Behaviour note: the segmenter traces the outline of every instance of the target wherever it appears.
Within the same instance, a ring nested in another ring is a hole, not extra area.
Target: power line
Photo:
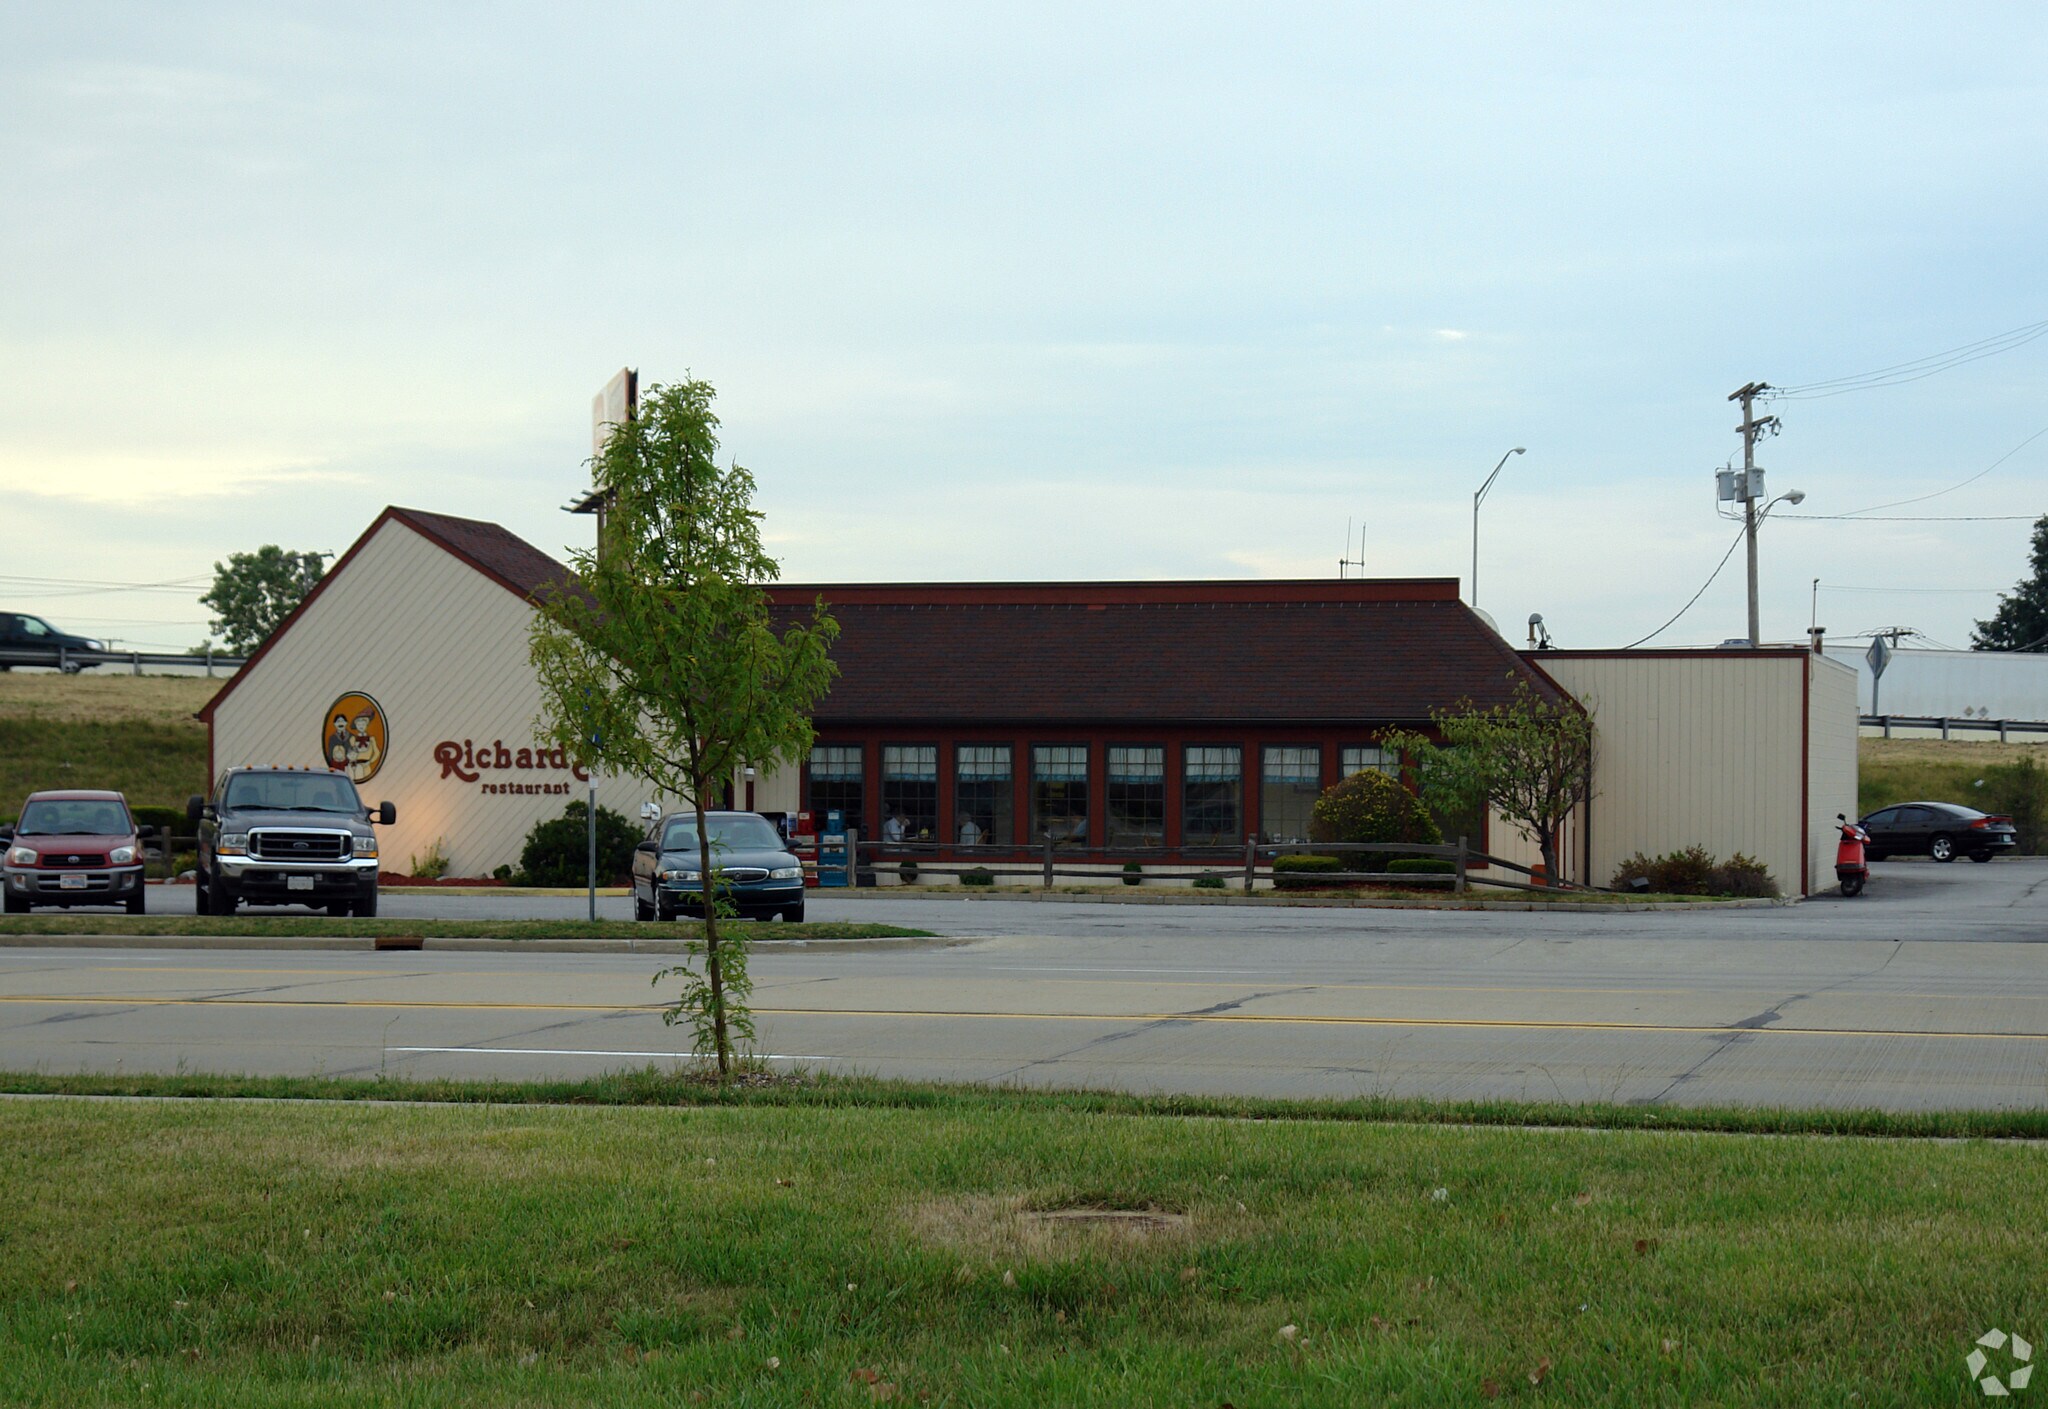
[[[2035,522],[2041,515],[1918,516],[1887,516],[1846,514],[1832,515],[1799,514],[1785,513],[1772,516],[1778,518],[1803,521],[1935,523],[1958,522]]]
[[[1954,367],[2012,351],[2048,334],[2048,319],[1949,350],[1899,364],[1849,376],[1769,390],[1771,399],[1822,399],[1848,393],[1900,385],[1930,377]]]
[[[1892,594],[1931,594],[1986,595],[2008,590],[2003,588],[1927,588],[1855,586],[1820,583],[1819,590],[1825,592]]]
[[[1668,620],[1654,631],[1623,648],[1632,649],[1653,639],[1678,621],[1699,600],[1718,577],[1737,547],[1741,545],[1748,531],[1746,524],[1744,529],[1738,532],[1720,561],[1699,590]]]

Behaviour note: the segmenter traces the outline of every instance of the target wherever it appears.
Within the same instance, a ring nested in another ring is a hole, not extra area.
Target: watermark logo
[[[1986,1397],[2006,1397],[2027,1387],[2031,1379],[2033,1346],[2023,1338],[1994,1327],[1978,1338],[1966,1361],[1970,1374]],[[2000,1358],[2007,1367],[2002,1379],[1998,1373],[1986,1373],[1993,1365],[1993,1357],[1986,1352],[2003,1353]]]

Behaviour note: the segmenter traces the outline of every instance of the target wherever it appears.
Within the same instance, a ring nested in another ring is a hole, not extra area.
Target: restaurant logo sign
[[[328,708],[322,721],[323,737],[322,756],[329,769],[346,773],[356,783],[367,782],[378,773],[389,751],[388,725],[384,712],[373,698],[362,692],[348,692],[338,697]]]
[[[495,775],[491,781],[482,782],[479,791],[488,794],[567,794],[571,789],[568,781],[522,779],[515,775],[556,772],[569,774],[581,783],[589,780],[588,771],[570,758],[562,746],[550,746],[536,741],[532,746],[510,747],[501,738],[482,743],[468,738],[460,740],[446,739],[436,743],[433,755],[443,781],[452,777],[464,782],[479,782],[487,774]]]

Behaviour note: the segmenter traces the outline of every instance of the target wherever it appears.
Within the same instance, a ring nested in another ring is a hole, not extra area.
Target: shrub
[[[415,878],[439,880],[445,876],[449,868],[449,860],[443,848],[443,839],[437,837],[429,847],[424,857],[416,855],[409,856],[408,874]]]
[[[973,868],[961,872],[959,879],[962,886],[993,886],[996,878],[992,870],[985,868]]]
[[[1738,851],[1725,862],[1720,862],[1698,844],[1656,858],[1637,853],[1618,865],[1610,884],[1617,890],[1630,890],[1636,880],[1643,880],[1646,890],[1660,894],[1753,897],[1775,897],[1781,893],[1778,884],[1761,862]]]
[[[1355,885],[1355,882],[1330,881],[1322,877],[1351,869],[1346,859],[1330,855],[1284,854],[1275,857],[1272,866],[1274,885],[1277,890],[1290,891],[1332,888]]]
[[[540,886],[576,886],[586,883],[588,811],[584,800],[570,801],[562,817],[537,823],[528,834],[522,853],[521,868],[525,884]],[[633,852],[641,834],[624,816],[600,805],[597,815],[597,870],[600,883],[608,883],[630,872]]]
[[[1310,833],[1312,841],[1354,844],[1381,842],[1431,846],[1442,843],[1441,829],[1420,800],[1397,780],[1372,769],[1350,776],[1323,793],[1313,807]],[[1388,872],[1391,855],[1378,853],[1346,853],[1339,869],[1368,872]]]
[[[2043,823],[2048,819],[2048,773],[2039,768],[2030,754],[2008,764],[1998,765],[1986,771],[1969,804],[1985,812],[2010,816],[2017,834],[2015,850],[2018,854],[2039,855],[2044,849]]]
[[[1455,874],[1456,863],[1448,859],[1433,857],[1411,857],[1393,858],[1386,868],[1390,873],[1416,875]]]
[[[916,883],[919,873],[919,867],[917,862],[913,860],[906,860],[897,867],[899,882],[904,885],[911,885]]]
[[[131,805],[130,810],[137,824],[155,826],[160,837],[166,837],[190,826],[184,809],[165,806],[143,805]]]
[[[1204,875],[1196,878],[1193,882],[1194,888],[1220,890],[1225,888],[1226,883],[1224,877],[1213,875]]]
[[[1123,883],[1127,886],[1137,886],[1142,883],[1143,867],[1142,863],[1133,861],[1123,864]]]
[[[1779,886],[1761,861],[1738,852],[1713,869],[1710,878],[1710,894],[1748,898],[1774,898],[1780,894]]]

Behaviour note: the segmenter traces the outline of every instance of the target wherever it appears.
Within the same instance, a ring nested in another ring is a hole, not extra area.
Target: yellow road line
[[[1526,994],[1669,997],[1698,995],[1718,998],[1782,992],[1787,985],[1719,988],[1634,988],[1429,984],[1386,984],[1307,981],[1296,986],[1310,991]],[[390,969],[232,968],[144,965],[92,965],[84,972],[272,976],[413,978]],[[1029,979],[1009,980],[1034,986],[1085,985],[1096,989],[1128,985],[1150,988],[1187,988],[1231,991],[1258,986],[1242,978],[1198,981],[1129,979]],[[1966,1001],[1979,1000],[2048,1002],[2048,993],[1937,993],[1847,989],[1840,996],[1894,1000]],[[432,977],[460,977],[464,979],[529,980],[559,975],[590,976],[578,970],[464,971],[435,971]],[[759,990],[808,985],[813,979],[766,980],[756,985]],[[895,986],[903,980],[891,976],[854,976],[854,982],[863,977]]]
[[[1843,1028],[1761,1027],[1620,1022],[1378,1017],[1335,1015],[1136,1013],[1063,1013],[909,1009],[885,1010],[756,1007],[756,1016],[930,1020],[983,1020],[1106,1023],[1186,1023],[1543,1031],[1661,1033],[1688,1035],[1742,1035],[1997,1040],[2048,1042],[2048,1033]],[[668,1005],[456,1002],[363,999],[179,998],[92,995],[0,996],[0,1004],[61,1005],[314,1008],[418,1011],[659,1013]]]

